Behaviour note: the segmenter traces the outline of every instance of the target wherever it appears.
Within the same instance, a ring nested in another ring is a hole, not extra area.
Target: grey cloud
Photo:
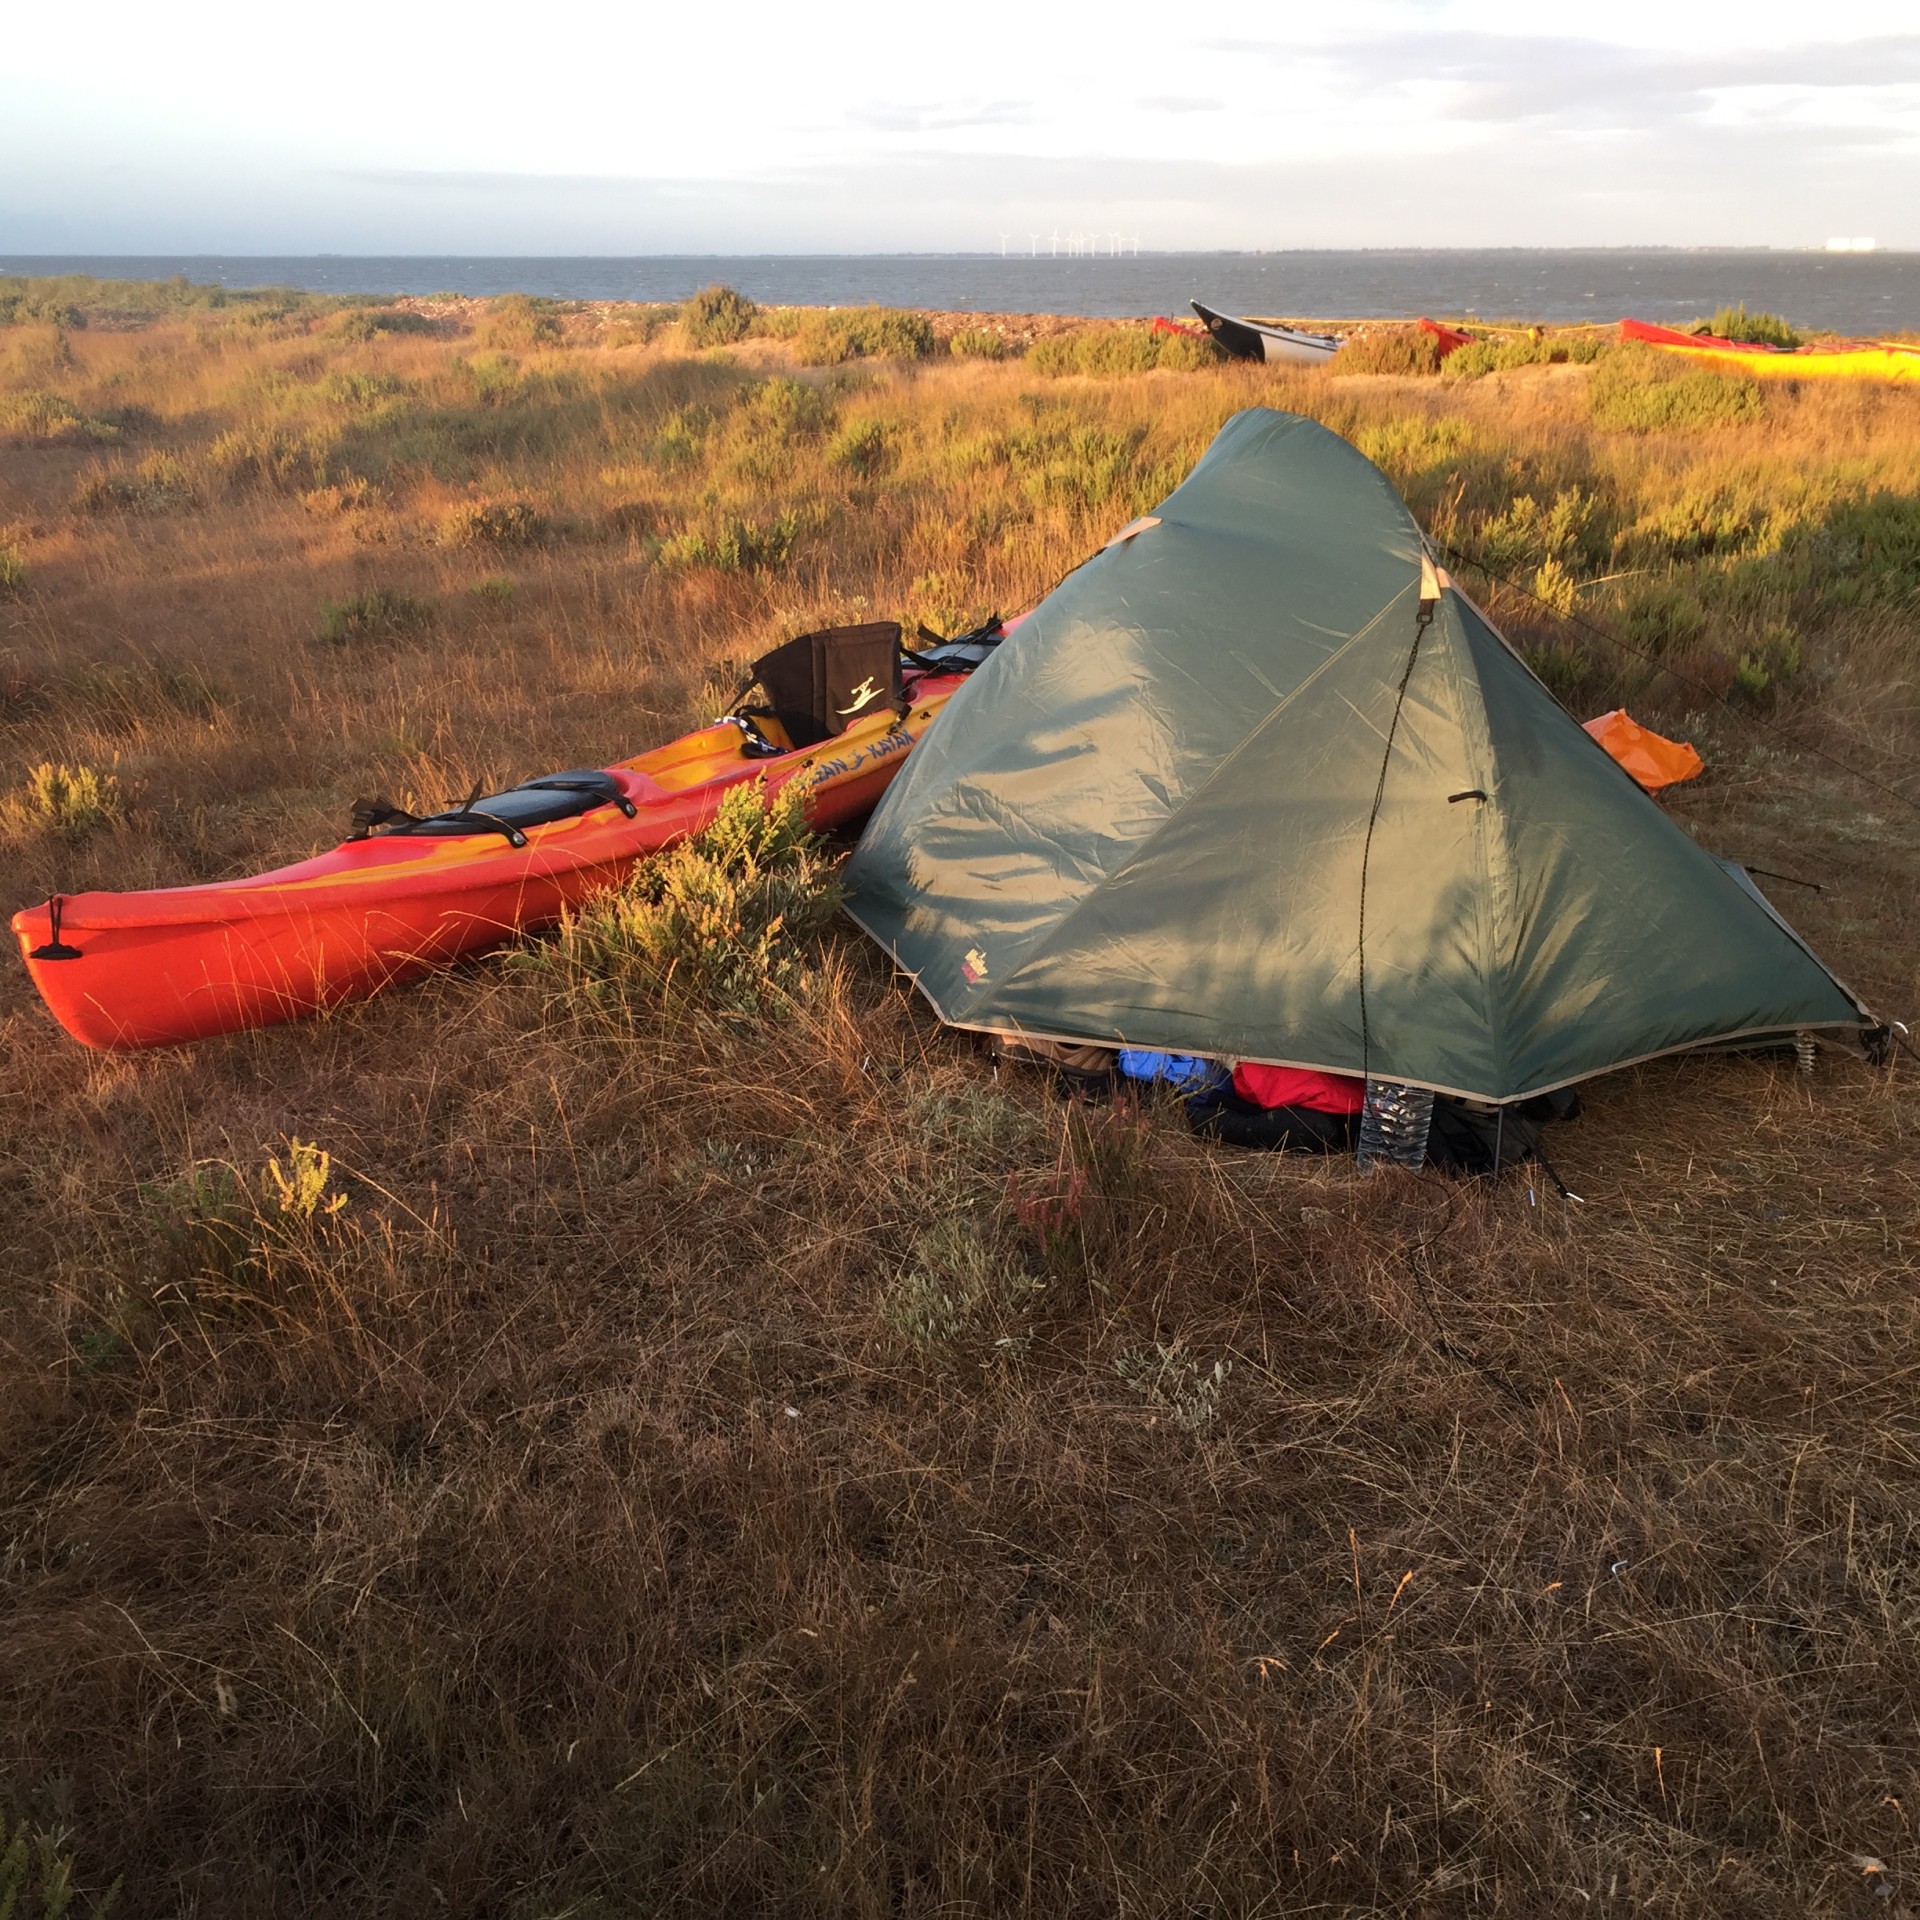
[[[1585,38],[1545,35],[1504,35],[1464,30],[1438,30],[1353,38],[1319,45],[1243,40],[1214,42],[1216,50],[1264,57],[1285,66],[1313,65],[1331,71],[1343,84],[1377,87],[1439,81],[1457,90],[1435,113],[1450,120],[1509,123],[1544,120],[1584,126],[1661,125],[1702,113],[1717,93],[1765,88],[1823,91],[1898,86],[1920,81],[1920,35],[1889,35],[1856,41],[1771,49],[1733,49],[1708,55],[1672,53]]]

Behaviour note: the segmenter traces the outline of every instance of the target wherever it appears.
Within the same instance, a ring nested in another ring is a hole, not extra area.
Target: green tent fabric
[[[887,793],[848,868],[849,908],[955,1026],[1361,1073],[1494,1101],[1512,1101],[1667,1051],[1823,1027],[1865,1028],[1872,1020],[1751,885],[1695,844],[1584,732],[1425,555],[1418,527],[1384,475],[1340,437],[1302,417],[1256,408],[1230,419],[1185,483],[1045,599],[959,692]]]

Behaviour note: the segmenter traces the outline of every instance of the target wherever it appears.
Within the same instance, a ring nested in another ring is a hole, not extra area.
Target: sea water
[[[1186,313],[1191,298],[1229,312],[1285,317],[1438,317],[1610,322],[1626,314],[1663,323],[1690,322],[1731,303],[1782,314],[1804,328],[1865,335],[1920,328],[1920,254],[1673,249],[1296,251],[1271,253],[1150,253],[1065,257],[1045,249],[1022,254],[562,257],[407,257],[37,256],[0,254],[0,272],[154,279],[182,273],[192,280],[241,287],[278,285],[336,294],[529,293],[573,300],[673,301],[720,281],[763,303],[823,306],[871,303],[934,310],[1134,317]]]

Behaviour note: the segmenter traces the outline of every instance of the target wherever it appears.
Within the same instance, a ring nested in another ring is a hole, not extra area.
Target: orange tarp
[[[1691,744],[1677,743],[1639,725],[1621,708],[1584,723],[1585,729],[1649,793],[1699,776],[1705,765]]]

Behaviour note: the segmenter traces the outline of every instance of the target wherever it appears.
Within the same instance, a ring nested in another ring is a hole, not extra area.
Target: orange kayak
[[[961,681],[960,673],[910,674],[904,698],[854,719],[840,733],[811,746],[793,748],[772,709],[763,724],[730,718],[609,768],[556,775],[422,819],[381,808],[358,836],[306,861],[242,879],[144,892],[74,894],[14,914],[11,924],[36,987],[69,1035],[91,1047],[137,1050],[284,1021],[363,996],[557,920],[569,905],[622,881],[638,860],[709,824],[728,790],[758,780],[767,796],[804,781],[811,822],[827,828],[862,819]]]
[[[1680,353],[1703,364],[1731,368],[1764,377],[1797,378],[1868,378],[1894,380],[1920,380],[1920,347],[1893,342],[1853,341],[1814,344],[1791,349],[1687,333],[1631,319],[1621,319],[1620,339]]]

